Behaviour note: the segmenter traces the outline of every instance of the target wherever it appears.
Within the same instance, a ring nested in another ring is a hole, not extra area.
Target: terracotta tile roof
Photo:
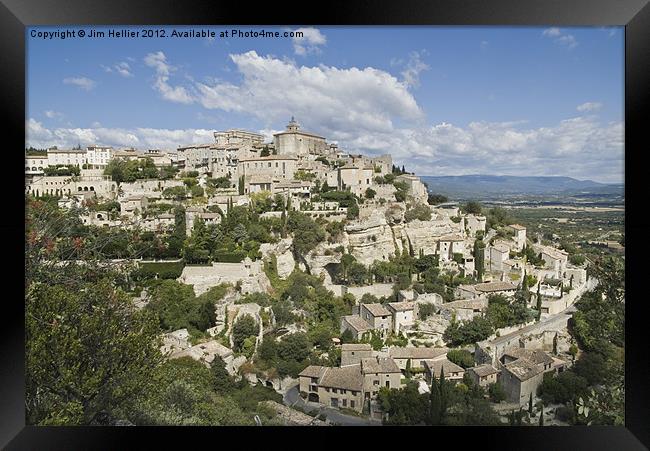
[[[360,317],[356,315],[349,315],[343,317],[348,324],[358,332],[364,332],[372,329],[372,327],[364,320]]]
[[[306,377],[321,377],[327,369],[327,367],[314,365],[307,366],[304,370],[299,373],[299,376]]]
[[[395,311],[406,311],[413,310],[415,307],[415,302],[397,302],[395,303],[388,303],[388,306],[394,310]]]
[[[372,351],[372,348],[370,344],[343,344],[342,347],[342,351]]]
[[[492,292],[512,290],[516,290],[517,286],[511,283],[507,282],[485,282],[487,283],[482,283],[474,285],[474,287],[477,291],[484,292]]]

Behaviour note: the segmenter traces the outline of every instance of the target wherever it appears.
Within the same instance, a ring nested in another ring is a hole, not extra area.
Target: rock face
[[[367,220],[354,222],[346,225],[345,230],[349,243],[350,253],[355,257],[358,262],[367,266],[372,264],[376,260],[388,260],[390,256],[395,254],[396,248],[395,239],[391,228],[382,212],[378,210],[370,216]]]
[[[224,283],[236,284],[241,283],[241,292],[245,294],[257,292],[267,292],[271,289],[271,284],[263,270],[262,261],[251,261],[248,257],[240,263],[214,263],[210,266],[185,266],[181,275],[177,280],[182,283],[193,285],[194,291],[197,296],[206,292],[211,288]]]
[[[262,309],[257,303],[250,303],[246,304],[238,304],[228,305],[227,308],[228,328],[231,347],[234,345],[232,335],[233,326],[242,316],[247,315],[251,316],[259,326],[258,333],[256,340],[256,348],[262,342],[263,336],[263,331],[261,313]]]
[[[438,243],[441,237],[457,232],[460,232],[460,228],[456,224],[449,220],[443,219],[436,219],[428,221],[423,221],[415,220],[406,224],[402,228],[402,237],[405,237],[414,253],[417,255],[422,251],[425,255],[437,253]]]
[[[327,269],[327,265],[332,265],[339,264],[341,259],[342,254],[334,250],[339,246],[346,245],[339,243],[334,244],[322,243],[305,256],[305,261],[309,267],[310,273],[318,277],[322,276],[324,279],[324,285],[328,286],[333,284],[330,274]]]
[[[292,242],[292,238],[285,238],[274,244],[268,243],[264,243],[260,245],[260,251],[264,259],[272,255],[275,255],[277,263],[277,270],[278,276],[282,279],[286,279],[295,268],[295,260],[291,248]]]

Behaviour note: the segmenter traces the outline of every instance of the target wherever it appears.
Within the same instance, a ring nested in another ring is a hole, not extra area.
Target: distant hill
[[[451,198],[474,198],[478,199],[497,196],[528,195],[557,196],[555,195],[574,196],[609,195],[624,195],[624,184],[606,184],[588,180],[578,180],[570,177],[554,176],[503,176],[481,175],[466,175],[464,176],[421,176],[422,180],[429,186],[429,192],[443,194]]]

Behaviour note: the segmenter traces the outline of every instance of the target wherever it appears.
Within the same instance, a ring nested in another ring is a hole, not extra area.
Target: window
[[[354,409],[355,407],[355,402],[356,401],[352,400],[350,402],[350,407]]]
[[[338,393],[337,389],[336,388],[332,388],[332,392],[334,393]]]
[[[347,407],[347,400],[345,399],[342,400],[342,405],[343,407]]]
[[[386,381],[385,384],[386,387],[390,388],[390,381]]]
[[[373,385],[377,386],[379,385],[379,381],[378,380],[374,380],[373,383]]]
[[[336,398],[332,398],[331,401],[331,407],[338,407],[338,399]]]

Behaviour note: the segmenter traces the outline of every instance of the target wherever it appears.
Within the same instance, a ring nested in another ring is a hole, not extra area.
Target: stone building
[[[410,327],[414,324],[417,317],[418,305],[414,302],[398,302],[396,303],[388,303],[387,306],[388,311],[391,312],[392,318],[392,329],[395,334],[399,334],[403,330]]]
[[[440,377],[441,369],[446,381],[450,381],[455,382],[462,381],[462,380],[466,371],[461,367],[445,358],[444,359],[426,360],[424,361],[425,379],[429,385],[431,385],[433,374],[437,379]]]
[[[424,368],[424,362],[428,360],[442,360],[446,359],[448,348],[411,347],[391,347],[389,350],[389,355],[402,370],[406,369],[408,361],[410,361],[411,368]]]
[[[389,310],[381,304],[377,303],[370,304],[360,304],[359,316],[370,325],[371,329],[378,330],[381,334],[384,338],[392,328],[392,316]]]
[[[509,256],[510,248],[506,244],[502,243],[496,243],[491,246],[489,250],[490,270],[493,271],[500,271],[504,270],[504,262],[508,260]]]
[[[562,371],[564,367],[563,363],[559,360],[554,359],[543,351],[520,348],[512,348],[506,350],[500,360],[501,372],[498,379],[506,394],[509,402],[518,403],[523,406],[529,401],[531,393],[535,398],[537,389],[542,382],[545,373]]]
[[[522,251],[526,243],[526,229],[524,226],[517,224],[512,224],[507,227],[514,231],[514,239],[516,246],[516,251]]]
[[[490,364],[483,364],[468,369],[468,373],[475,384],[484,388],[493,383],[496,383],[498,378],[499,370],[495,368]]]
[[[300,130],[300,127],[293,117],[292,117],[284,132],[274,134],[274,145],[278,155],[295,155],[302,159],[308,155],[325,155],[331,150],[324,137],[311,133]]]
[[[341,347],[341,367],[352,365],[360,364],[362,359],[372,357],[372,348],[370,344],[343,344]]]

